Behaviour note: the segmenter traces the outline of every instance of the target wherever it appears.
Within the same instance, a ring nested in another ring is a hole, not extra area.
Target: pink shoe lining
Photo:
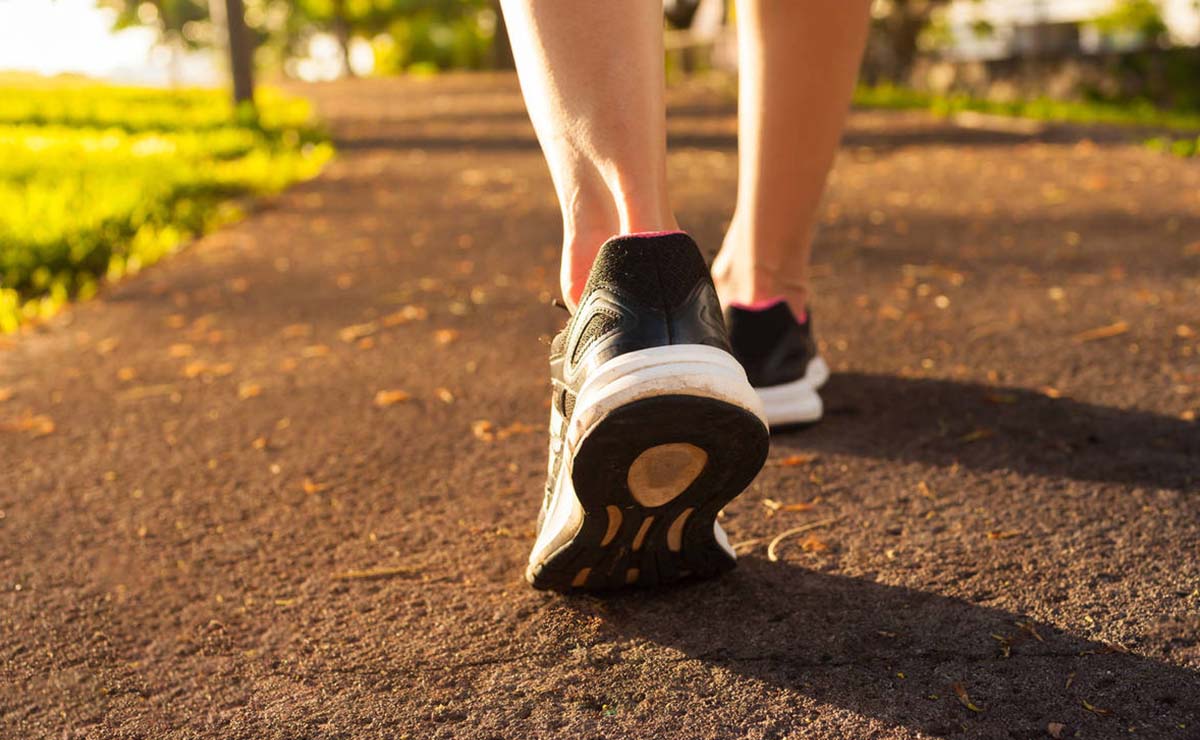
[[[730,306],[744,310],[751,311],[765,311],[777,305],[785,302],[784,297],[773,297],[775,298],[764,299],[748,303],[732,302]],[[807,321],[807,311],[801,311],[796,317],[797,322],[802,324]],[[789,309],[795,313],[794,309],[789,306]]]
[[[653,238],[674,235],[682,235],[687,233],[681,230],[670,230],[668,231],[640,232],[618,235],[618,238]]]

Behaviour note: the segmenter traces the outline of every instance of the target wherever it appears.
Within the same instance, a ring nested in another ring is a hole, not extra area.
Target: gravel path
[[[0,342],[0,544],[0,738],[1039,738],[1200,738],[1200,206],[1200,168],[1097,131],[1006,132],[954,126],[921,114],[857,112],[838,163],[816,255],[816,326],[832,368],[825,422],[774,439],[770,464],[722,520],[743,554],[741,567],[716,582],[602,598],[535,593],[521,580],[545,472],[546,342],[564,317],[546,304],[556,284],[557,207],[512,78],[449,77],[432,81],[364,81],[306,88],[331,123],[342,153],[321,177],[273,199],[246,219],[26,335]],[[734,111],[717,92],[687,87],[673,92],[671,177],[682,223],[713,249],[734,202]],[[829,523],[779,543],[776,563],[766,557],[769,539],[795,526]]]

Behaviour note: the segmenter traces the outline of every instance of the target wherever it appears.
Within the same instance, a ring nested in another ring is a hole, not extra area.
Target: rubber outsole
[[[827,381],[830,373],[828,367],[822,358],[818,356],[809,362],[804,376],[793,382],[772,386],[755,388],[764,409],[770,429],[778,431],[789,428],[813,425],[823,417],[824,407],[818,391]]]
[[[631,402],[611,411],[581,440],[569,472],[582,513],[581,524],[572,539],[526,572],[534,588],[561,590],[601,590],[634,586],[652,586],[686,579],[714,576],[735,566],[735,557],[717,540],[714,525],[718,512],[750,484],[768,457],[769,430],[755,413],[732,403],[696,395],[660,395]],[[673,484],[681,490],[669,496]]]

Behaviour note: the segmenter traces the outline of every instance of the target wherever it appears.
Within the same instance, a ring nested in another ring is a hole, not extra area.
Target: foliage
[[[163,43],[195,48],[209,42],[208,18],[209,14],[208,0],[100,0],[100,5],[116,10],[115,28],[119,29],[137,26],[149,26],[155,29]]]
[[[260,92],[261,117],[252,123],[237,123],[224,92],[193,90],[170,92],[80,84],[40,88],[25,86],[0,89],[0,287],[0,331],[13,331],[22,320],[48,316],[71,297],[92,295],[100,280],[132,273],[175,250],[192,237],[237,216],[235,197],[277,191],[293,181],[314,175],[332,151],[312,125],[307,104],[266,89]]]
[[[1018,116],[1040,120],[1076,123],[1151,127],[1188,132],[1200,130],[1200,112],[1184,110],[1168,110],[1157,107],[1146,101],[1110,102],[1088,101],[1066,101],[1044,98],[1010,101],[993,101],[962,94],[939,95],[888,84],[873,86],[862,86],[856,91],[855,104],[864,107],[899,109],[927,109],[939,115],[950,115],[963,111],[972,111],[997,115]]]
[[[1099,124],[1156,128],[1184,133],[1182,137],[1170,135],[1149,139],[1145,143],[1149,148],[1183,157],[1200,157],[1200,112],[1188,110],[1164,110],[1144,101],[1121,104],[1110,102],[1073,102],[1042,98],[1007,102],[991,101],[963,95],[936,95],[894,85],[886,84],[873,86],[860,86],[855,95],[855,105],[867,108],[906,109],[924,109],[945,117],[964,111],[1082,124]]]
[[[1092,19],[1089,24],[1106,36],[1112,37],[1124,34],[1131,34],[1146,42],[1159,43],[1169,32],[1157,0],[1116,0],[1110,10]]]

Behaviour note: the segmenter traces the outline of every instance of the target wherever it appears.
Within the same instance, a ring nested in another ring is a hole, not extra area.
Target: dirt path
[[[512,79],[452,78],[430,82],[368,82],[310,88],[341,139],[341,156],[322,177],[276,199],[260,212],[0,350],[0,420],[0,701],[0,738],[636,737],[641,738],[1014,738],[1061,736],[1200,738],[1200,312],[1200,167],[1128,144],[1057,130],[1038,136],[959,130],[917,114],[856,113],[829,199],[817,262],[817,328],[834,371],[824,424],[774,439],[771,464],[723,520],[744,554],[741,568],[715,583],[601,599],[537,594],[521,581],[545,469],[546,339],[564,318],[545,304],[555,284],[556,206]],[[682,222],[712,248],[733,205],[735,152],[731,108],[708,94],[676,94],[671,171]],[[767,560],[766,541],[788,528],[831,518],[834,523],[781,543],[778,563]],[[809,506],[771,512],[767,501]]]

